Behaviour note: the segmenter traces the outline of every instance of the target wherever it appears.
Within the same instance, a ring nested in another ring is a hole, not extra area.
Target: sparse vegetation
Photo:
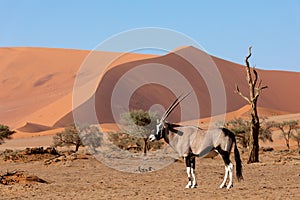
[[[46,148],[42,147],[33,147],[31,148],[26,148],[23,150],[18,150],[6,149],[5,151],[1,152],[0,153],[0,158],[1,158],[5,161],[24,162],[36,161],[50,158],[54,157],[59,155],[59,154],[54,147],[50,147]]]
[[[275,127],[275,122],[273,121],[266,121],[266,118],[262,118],[261,123],[259,137],[259,139],[263,141],[264,142],[268,141],[273,142],[273,138],[272,137],[273,131]]]
[[[132,110],[131,112],[125,113],[121,115],[121,121],[123,132],[115,132],[109,134],[109,140],[113,142],[117,146],[122,149],[127,150],[143,151],[144,155],[146,155],[148,150],[153,149],[159,149],[164,143],[157,141],[150,144],[148,142],[148,138],[151,133],[154,129],[158,118],[156,114],[143,111],[144,110]]]
[[[291,120],[289,121],[284,121],[279,123],[275,123],[275,127],[279,129],[280,130],[285,141],[287,147],[289,151],[290,147],[290,140],[291,138],[295,138],[297,142],[297,135],[299,134],[292,134],[297,132],[297,129],[299,129],[298,122],[297,120]],[[296,137],[296,138],[292,136],[295,135]]]
[[[53,141],[54,147],[72,146],[75,146],[75,152],[77,152],[79,148],[79,147],[83,145],[81,139],[80,139],[78,130],[77,130],[75,125],[74,124],[69,127],[65,128],[64,131],[58,133],[53,137]]]
[[[250,122],[247,120],[241,118],[237,118],[229,121],[225,124],[225,126],[235,133],[238,143],[241,144],[244,148],[248,148],[249,147],[250,135]],[[267,122],[264,120],[262,120],[259,133],[259,139],[265,142],[266,141],[273,141],[272,137],[272,133],[271,129],[275,126],[273,122]]]
[[[92,153],[96,152],[96,148],[100,146],[103,140],[103,135],[96,126],[81,126],[83,127],[78,127],[80,131],[80,134],[81,140],[84,146],[88,147],[88,148],[91,154]]]
[[[90,151],[95,151],[95,148],[99,147],[101,144],[103,138],[103,134],[101,133],[100,132],[98,128],[94,126],[77,126],[77,128],[74,124],[69,127],[65,128],[64,131],[57,133],[53,138],[53,146],[56,147],[71,146],[75,146],[75,152],[77,152],[79,148],[79,147],[84,145],[88,147]]]
[[[109,135],[109,140],[113,142],[114,145],[123,150],[124,150],[135,152],[139,152],[144,151],[145,143],[144,139],[135,137],[127,133],[121,132],[110,132]],[[155,142],[147,143],[146,146],[147,150],[145,151],[160,149],[163,145],[164,143],[160,141],[153,141]]]
[[[226,127],[235,133],[237,140],[238,143],[242,145],[242,147],[247,148],[249,144],[250,132],[250,125],[249,121],[245,120],[241,118],[237,118],[229,121],[225,124]]]
[[[11,135],[15,133],[15,131],[9,130],[11,129],[7,126],[2,124],[0,124],[0,145],[4,143],[4,139],[11,139]]]
[[[298,152],[300,155],[300,127],[296,129],[297,130],[293,132],[292,135],[292,139],[297,142]]]

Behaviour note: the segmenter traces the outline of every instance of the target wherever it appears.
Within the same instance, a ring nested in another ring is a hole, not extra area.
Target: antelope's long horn
[[[187,94],[183,96],[181,95],[176,98],[176,99],[166,111],[163,116],[161,120],[161,122],[165,120],[170,114],[178,105],[181,101],[185,99],[191,92],[187,93]]]
[[[165,120],[168,116],[171,110],[172,110],[177,106],[174,104],[178,104],[179,97],[180,99],[182,95],[182,94],[178,96],[175,100],[168,108],[163,115],[161,119],[161,122]]]

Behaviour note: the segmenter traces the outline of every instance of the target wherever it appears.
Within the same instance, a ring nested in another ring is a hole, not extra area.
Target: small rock
[[[265,152],[270,152],[274,150],[274,148],[270,147],[262,147],[262,150]]]

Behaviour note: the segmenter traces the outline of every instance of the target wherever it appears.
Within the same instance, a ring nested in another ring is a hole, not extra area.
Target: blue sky
[[[47,47],[81,49],[93,49],[101,42],[113,35],[133,28],[152,27],[159,27],[171,29],[184,33],[201,44],[208,53],[231,61],[243,64],[249,46],[253,45],[253,56],[250,62],[260,68],[267,69],[296,71],[300,72],[300,65],[298,61],[300,56],[300,0],[266,0],[262,1],[256,0],[249,1],[235,0],[220,1],[214,0],[196,0],[192,1],[160,0],[103,1],[55,0],[18,0],[0,0],[0,47],[17,46]]]

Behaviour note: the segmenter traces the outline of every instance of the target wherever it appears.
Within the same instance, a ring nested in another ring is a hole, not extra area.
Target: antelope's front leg
[[[197,184],[195,172],[195,158],[194,156],[191,160],[191,173],[193,180],[192,179],[192,184],[191,188],[196,188],[197,186]]]
[[[192,158],[188,156],[183,159],[185,159],[187,175],[188,177],[188,183],[185,188],[196,188],[197,186],[195,174],[194,169],[195,171],[195,158],[190,159]]]
[[[185,188],[191,188],[192,184],[191,171],[191,162],[189,157],[184,157],[186,166],[186,170],[188,178],[188,183]]]

